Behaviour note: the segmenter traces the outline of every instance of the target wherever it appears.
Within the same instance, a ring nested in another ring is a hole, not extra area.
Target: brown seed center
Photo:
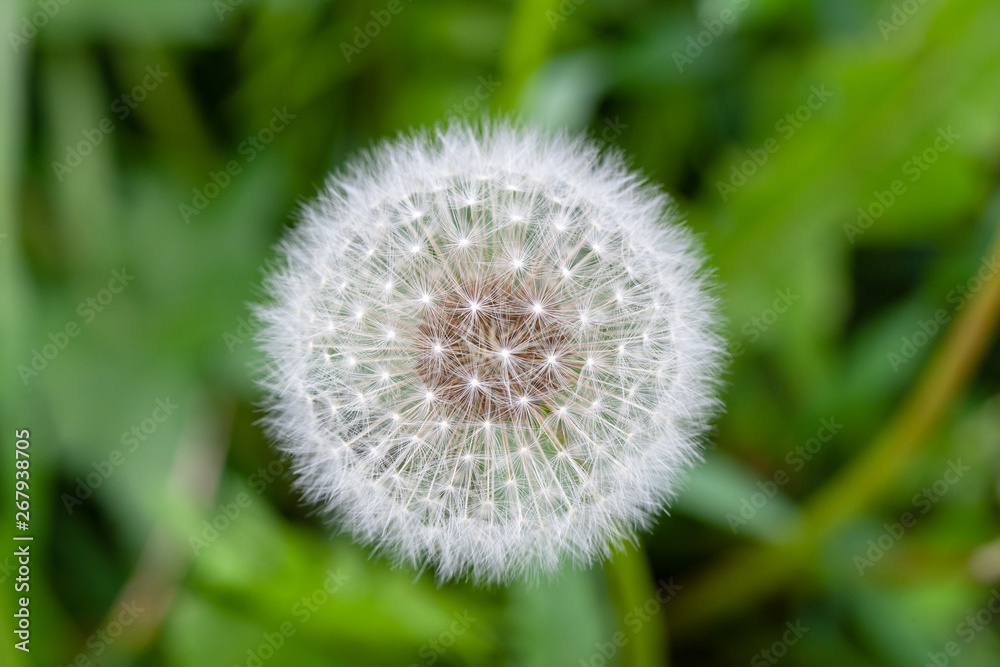
[[[543,414],[550,409],[548,402],[573,364],[566,354],[567,334],[561,313],[552,295],[508,278],[462,283],[444,292],[428,306],[417,329],[418,356],[416,366],[419,375],[437,400],[442,401],[470,421],[498,420],[513,421]]]

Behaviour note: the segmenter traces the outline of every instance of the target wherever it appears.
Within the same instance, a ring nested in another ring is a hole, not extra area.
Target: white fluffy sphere
[[[589,141],[497,121],[477,126],[460,123],[381,144],[335,175],[279,247],[280,260],[266,283],[271,300],[259,309],[271,432],[292,459],[305,497],[321,506],[356,537],[401,563],[434,568],[439,577],[501,582],[552,571],[565,559],[588,564],[630,539],[674,495],[680,474],[698,457],[699,441],[713,412],[721,349],[714,307],[701,259],[690,233],[675,222],[668,198],[625,167],[618,155]]]

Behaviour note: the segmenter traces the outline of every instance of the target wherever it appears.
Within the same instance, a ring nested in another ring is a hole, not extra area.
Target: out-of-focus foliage
[[[334,666],[345,665],[945,665],[993,666],[1000,662],[1000,349],[995,342],[973,360],[971,382],[948,398],[942,417],[899,456],[861,477],[867,486],[831,485],[871,448],[918,386],[936,351],[997,269],[995,237],[1000,229],[1000,5],[993,0],[802,1],[782,0],[470,2],[271,0],[3,0],[0,11],[0,293],[5,541],[11,544],[12,431],[32,430],[32,652],[12,649],[13,549],[0,551],[4,665]],[[486,590],[389,567],[325,525],[297,500],[282,462],[258,427],[248,309],[272,247],[296,209],[350,153],[380,138],[448,117],[510,112],[591,135],[630,154],[633,164],[672,193],[717,266],[733,355],[725,396],[727,409],[683,497],[631,554],[589,571],[566,570],[554,583]],[[763,543],[779,555],[761,568],[736,567],[734,596],[702,594],[718,563]],[[844,493],[844,520],[820,526],[808,502],[833,488]],[[781,545],[802,534],[811,536],[808,554]],[[758,579],[767,583],[758,594],[735,594]]]

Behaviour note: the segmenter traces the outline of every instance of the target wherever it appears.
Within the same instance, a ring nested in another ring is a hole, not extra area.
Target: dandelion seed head
[[[714,412],[721,350],[715,305],[698,246],[676,219],[670,199],[624,167],[622,158],[587,141],[500,121],[473,126],[462,122],[382,144],[335,175],[279,246],[279,261],[265,284],[271,300],[257,308],[266,367],[260,382],[267,394],[270,433],[293,460],[301,491],[358,539],[402,565],[435,568],[438,578],[498,582],[537,577],[567,561],[588,565],[632,539],[675,494],[681,474],[699,457],[699,443]]]

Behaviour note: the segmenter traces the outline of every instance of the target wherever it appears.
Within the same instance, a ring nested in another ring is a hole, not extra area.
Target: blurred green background
[[[4,0],[0,5],[0,304],[3,433],[2,664],[212,667],[384,665],[783,665],[996,666],[1000,660],[1000,349],[994,336],[1000,293],[997,259],[1000,224],[1000,4],[993,0],[741,0],[387,1],[346,3],[311,0]],[[634,165],[671,192],[717,266],[733,357],[725,391],[727,409],[681,499],[635,549],[591,570],[565,570],[553,582],[488,590],[391,568],[329,527],[295,496],[286,469],[258,427],[249,314],[271,246],[332,169],[373,141],[445,118],[505,112],[582,132],[630,154]],[[30,429],[31,653],[14,650],[14,429]]]

